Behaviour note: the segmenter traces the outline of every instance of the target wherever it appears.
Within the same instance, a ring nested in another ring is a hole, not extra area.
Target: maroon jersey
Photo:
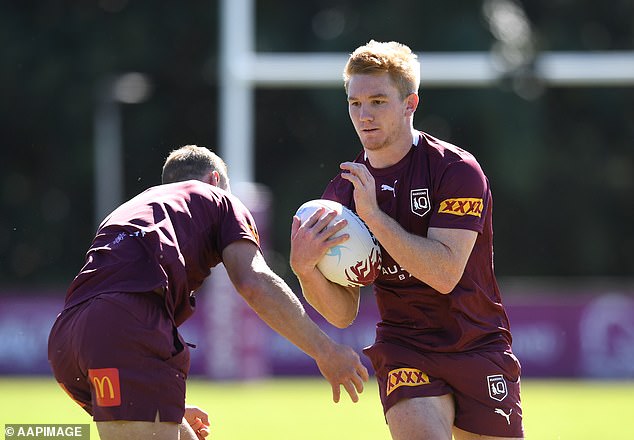
[[[85,265],[73,281],[67,293],[65,308],[69,308],[99,294],[115,292],[146,292],[165,288],[165,303],[168,312],[178,326],[193,314],[193,306],[190,296],[210,273],[210,268],[221,262],[223,249],[235,240],[246,239],[260,245],[255,223],[249,211],[237,198],[217,187],[195,180],[152,187],[120,206],[105,219],[99,227],[95,238],[87,253]]]
[[[502,305],[493,267],[492,199],[488,181],[476,159],[466,151],[421,132],[416,143],[402,160],[388,168],[376,169],[371,166],[362,151],[354,162],[363,163],[375,178],[377,199],[380,209],[394,219],[408,232],[425,238],[429,227],[441,228],[468,229],[479,233],[462,277],[451,294],[442,294],[407,272],[382,248],[382,272],[375,282],[374,287],[381,320],[377,327],[377,342],[386,341],[427,351],[444,352],[508,349],[511,343],[508,318]],[[337,201],[354,210],[353,185],[338,174],[330,183],[323,194],[323,198]],[[429,263],[421,260],[420,265]]]

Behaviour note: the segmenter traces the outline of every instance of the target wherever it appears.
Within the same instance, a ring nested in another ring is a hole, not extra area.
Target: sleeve
[[[490,193],[487,179],[478,163],[473,160],[461,160],[449,164],[445,169],[436,185],[432,202],[432,216],[429,223],[429,227],[467,229],[482,233],[484,229],[486,210],[490,201]]]
[[[223,249],[233,242],[241,239],[245,239],[253,242],[256,246],[260,247],[260,238],[255,221],[251,213],[241,201],[237,197],[227,194],[224,200],[224,208],[220,221],[220,227],[218,228],[217,241],[221,255]]]
[[[351,209],[354,209],[353,190],[354,189],[351,183],[338,175],[332,179],[322,194],[321,198],[338,202]]]
[[[332,200],[338,202],[352,210],[356,211],[354,200],[354,187],[352,183],[342,178],[340,172],[331,180],[322,194],[322,199]],[[358,163],[364,163],[364,154],[362,150],[353,161]]]

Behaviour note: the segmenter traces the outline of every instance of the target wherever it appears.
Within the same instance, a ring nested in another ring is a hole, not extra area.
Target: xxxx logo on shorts
[[[119,375],[119,370],[116,368],[104,368],[100,369],[88,369],[90,383],[95,391],[96,405],[103,407],[119,406],[121,403],[121,397]]]
[[[430,383],[429,377],[423,372],[417,369],[409,368],[400,368],[392,370],[388,373],[387,388],[387,396],[396,389],[402,386],[416,386],[428,384]]]
[[[469,215],[481,217],[483,206],[483,200],[480,198],[453,198],[444,200],[440,205],[439,213],[451,214],[460,216]]]

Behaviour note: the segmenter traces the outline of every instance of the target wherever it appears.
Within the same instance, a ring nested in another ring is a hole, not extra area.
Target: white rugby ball
[[[303,224],[318,208],[326,208],[323,217],[330,211],[336,211],[337,215],[330,224],[334,223],[341,219],[347,220],[347,225],[335,235],[335,237],[345,234],[349,234],[349,239],[339,245],[331,247],[320,261],[317,266],[321,273],[329,280],[340,285],[352,287],[358,287],[370,284],[376,279],[380,272],[381,266],[381,254],[379,245],[362,220],[352,211],[338,202],[322,199],[306,201],[298,209],[296,213]]]

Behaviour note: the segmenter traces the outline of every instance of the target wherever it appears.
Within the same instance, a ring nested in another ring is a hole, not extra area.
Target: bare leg
[[[155,440],[198,440],[196,435],[184,418],[181,424],[171,422],[160,422],[158,412],[155,422],[129,421],[120,421],[96,422],[101,440],[134,440],[148,438]]]
[[[133,440],[146,438],[150,438],[156,440],[179,440],[179,424],[166,422],[119,421],[110,421],[108,422],[96,422],[101,440]]]
[[[455,412],[452,395],[448,394],[443,396],[407,399],[399,402],[387,411],[386,417],[393,440],[452,440],[452,429]]]
[[[454,427],[453,432],[455,440],[521,440],[517,438],[502,437],[498,437],[486,436],[472,433],[462,430],[458,428]]]

